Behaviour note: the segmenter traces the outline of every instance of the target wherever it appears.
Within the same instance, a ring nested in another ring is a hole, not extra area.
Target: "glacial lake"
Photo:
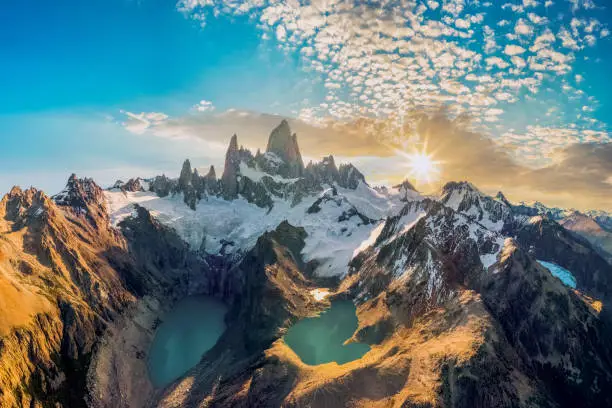
[[[575,289],[577,285],[576,280],[572,272],[556,264],[549,262],[538,260],[537,262],[539,263],[551,272],[551,274],[559,279],[567,286]]]
[[[216,299],[205,296],[192,296],[178,302],[172,310],[162,317],[162,322],[158,327],[153,341],[150,348],[147,362],[150,378],[154,386],[163,387],[180,377],[193,367],[198,364],[204,354],[213,347],[226,328],[224,318],[228,309],[224,304]]]
[[[343,364],[360,358],[371,349],[367,344],[357,343],[344,344],[353,334],[358,326],[358,322],[355,305],[350,301],[334,301],[329,309],[321,313],[318,317],[303,319],[290,328],[284,338],[285,343],[296,353],[305,364],[316,365],[333,362]]]

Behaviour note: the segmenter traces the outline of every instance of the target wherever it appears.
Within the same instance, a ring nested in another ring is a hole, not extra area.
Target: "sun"
[[[419,183],[426,183],[428,184],[438,180],[440,173],[440,162],[436,161],[424,151],[417,151],[413,153],[404,153],[403,155],[407,160],[407,167],[409,168],[409,172],[408,176]]]

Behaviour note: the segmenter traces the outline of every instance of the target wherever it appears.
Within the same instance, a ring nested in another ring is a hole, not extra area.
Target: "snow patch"
[[[401,201],[402,197],[397,189],[387,189],[384,191],[378,191],[359,181],[357,188],[353,190],[340,187],[337,188],[338,193],[346,198],[360,213],[373,220],[379,220],[397,214],[404,207],[405,202]],[[415,192],[415,200],[420,196]]]
[[[428,298],[432,298],[435,290],[439,290],[443,283],[443,280],[441,272],[436,266],[432,258],[431,252],[427,251],[427,259],[426,263],[424,267],[425,272],[428,278],[427,283],[427,292]]]
[[[398,229],[401,228],[401,231],[399,231],[398,235],[402,235],[406,233],[412,229],[416,223],[427,214],[423,211],[417,212],[412,212],[405,215],[400,218],[397,225]]]
[[[384,228],[385,222],[380,222],[371,232],[368,238],[360,244],[360,245],[353,253],[353,258],[370,247],[374,245]]]
[[[201,250],[213,254],[223,251],[227,254],[238,252],[243,253],[252,248],[263,233],[274,230],[282,222],[286,220],[292,225],[304,228],[307,234],[302,254],[306,262],[316,261],[318,266],[314,272],[321,276],[338,276],[348,273],[348,264],[358,251],[365,249],[377,236],[374,232],[381,224],[366,223],[357,215],[345,218],[350,211],[356,209],[368,218],[379,219],[399,206],[389,202],[393,198],[378,193],[364,184],[356,190],[339,189],[339,195],[322,202],[320,211],[313,213],[307,211],[320,196],[306,196],[298,205],[292,206],[290,202],[276,198],[271,210],[258,207],[241,198],[229,201],[211,195],[198,203],[195,211],[184,204],[182,194],[162,198],[151,192],[124,192],[119,190],[105,191],[112,225],[116,226],[127,217],[134,216],[135,204],[145,208],[161,223],[174,229],[181,238],[195,251]],[[256,178],[267,174],[247,167],[247,176]]]
[[[343,221],[338,221],[341,217],[346,215],[353,207],[349,201],[340,197],[336,197],[321,202],[320,206],[321,210],[312,214],[302,214],[291,213],[287,220],[293,225],[303,226],[308,235],[302,254],[306,262],[314,260],[318,262],[316,273],[321,276],[344,275],[348,270],[348,264],[354,256],[356,249],[364,245],[370,238],[372,231],[376,228],[376,224],[364,224],[360,217],[356,215]]]
[[[446,201],[445,205],[457,211],[459,207],[463,201],[465,197],[466,192],[463,188],[459,190],[454,190],[452,191],[450,196]]]
[[[505,242],[505,238],[500,236],[496,238],[495,242],[498,246],[498,249],[492,253],[480,255],[481,261],[486,270],[487,270],[497,262],[502,251],[504,247]]]
[[[240,162],[239,168],[240,170],[240,175],[248,178],[255,182],[261,182],[264,177],[268,177],[272,179],[276,182],[286,184],[293,183],[299,179],[297,178],[291,179],[287,179],[282,177],[278,175],[272,175],[254,168],[250,167],[244,162]]]
[[[323,288],[316,288],[318,289],[311,290],[310,293],[314,298],[317,301],[321,301],[325,299],[330,293],[327,289]]]

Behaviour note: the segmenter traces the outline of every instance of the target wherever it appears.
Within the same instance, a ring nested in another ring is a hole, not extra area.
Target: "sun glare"
[[[439,178],[440,169],[439,167],[440,163],[436,161],[424,151],[409,154],[404,154],[408,161],[407,165],[409,169],[409,172],[408,176],[419,183],[431,183],[435,181]]]

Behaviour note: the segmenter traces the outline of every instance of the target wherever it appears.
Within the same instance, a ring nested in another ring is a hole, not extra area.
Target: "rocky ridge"
[[[178,180],[169,179],[165,176],[156,176],[149,184],[149,190],[163,197],[170,195],[182,194],[186,204],[194,210],[199,202],[209,196],[221,197],[227,200],[233,200],[241,197],[262,208],[272,208],[276,199],[289,200],[294,205],[298,204],[304,196],[322,191],[328,186],[335,184],[345,188],[356,189],[360,182],[366,184],[365,177],[351,164],[341,164],[338,168],[332,155],[317,163],[311,162],[304,166],[297,140],[297,135],[291,132],[288,122],[284,120],[270,134],[266,151],[253,153],[238,144],[238,135],[231,136],[225,159],[224,169],[221,178],[217,179],[214,167],[203,177],[196,170],[192,170],[190,160],[185,160]],[[128,189],[123,185],[113,187],[126,191],[142,191]]]
[[[0,276],[2,329],[0,406],[182,407],[321,406],[486,407],[596,407],[612,405],[608,390],[612,384],[612,347],[608,301],[612,268],[592,244],[531,207],[513,205],[501,194],[490,198],[468,182],[448,183],[440,197],[421,197],[408,181],[388,191],[370,189],[361,173],[351,165],[337,166],[332,156],[304,167],[295,136],[285,122],[272,132],[266,153],[254,154],[238,145],[237,135],[231,139],[221,180],[212,168],[204,177],[186,161],[177,180],[162,176],[149,180],[133,179],[104,192],[91,180],[71,176],[64,191],[51,199],[39,191],[14,189],[0,202]],[[154,389],[147,379],[144,358],[154,332],[155,318],[177,299],[190,294],[214,295],[229,304],[228,330],[195,368],[165,389]],[[317,313],[339,298],[355,300],[360,325],[352,339],[370,344],[372,350],[361,359],[342,365],[306,366],[284,343],[281,336],[294,321]],[[536,260],[550,261],[571,270],[577,280],[577,291],[565,286]],[[328,299],[316,299],[310,292],[324,285],[331,293]],[[17,307],[19,299],[28,298],[27,307]],[[20,352],[23,346],[34,351],[27,355]],[[184,225],[173,222],[186,217]]]

